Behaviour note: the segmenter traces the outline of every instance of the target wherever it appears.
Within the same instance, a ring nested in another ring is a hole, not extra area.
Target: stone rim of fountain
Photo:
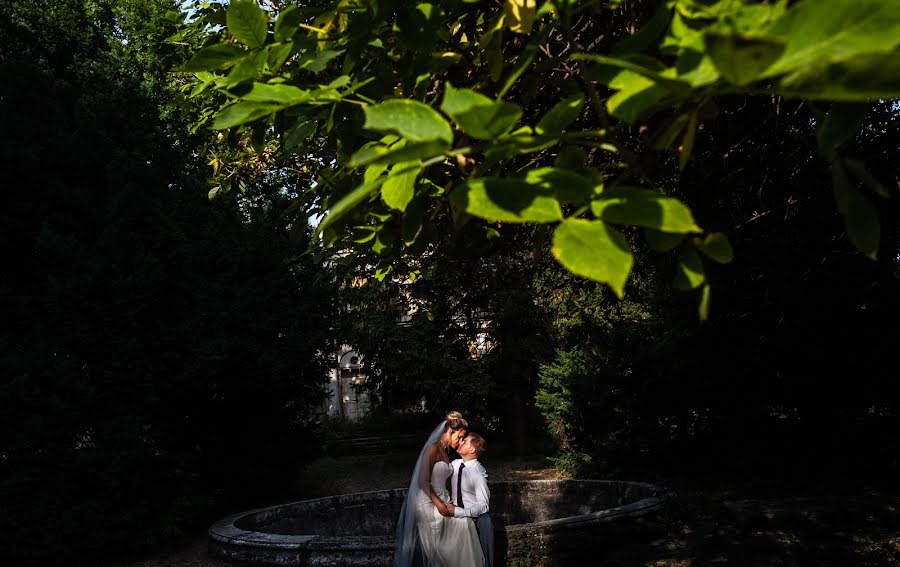
[[[303,504],[310,506],[320,503],[326,505],[334,503],[336,499],[351,495],[338,495],[297,501],[249,510],[228,516],[213,524],[207,531],[211,542],[240,549],[266,548],[275,550],[313,552],[319,550],[339,550],[351,552],[362,552],[368,550],[383,552],[394,550],[394,536],[357,535],[335,536],[300,534],[278,534],[243,529],[235,525],[243,519],[266,513],[273,513]],[[557,480],[493,481],[490,486],[569,482],[625,485],[630,488],[641,489],[652,495],[625,504],[583,514],[535,522],[505,525],[504,529],[509,534],[527,532],[538,532],[547,533],[605,523],[627,518],[638,518],[663,508],[674,496],[670,491],[653,484],[629,481],[588,480],[561,481]],[[383,495],[387,493],[405,493],[407,489],[390,489],[352,494],[361,497]]]

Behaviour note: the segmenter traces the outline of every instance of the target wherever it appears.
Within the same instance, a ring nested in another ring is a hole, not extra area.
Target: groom
[[[453,472],[451,478],[451,493],[454,517],[471,517],[475,522],[485,559],[485,567],[493,567],[494,544],[493,524],[489,512],[490,494],[487,483],[487,473],[484,467],[479,463],[478,458],[485,453],[486,441],[478,433],[469,432],[456,449],[461,458],[452,462]]]

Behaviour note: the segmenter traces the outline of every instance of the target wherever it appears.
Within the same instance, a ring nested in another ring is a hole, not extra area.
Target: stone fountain
[[[242,512],[220,520],[209,529],[210,550],[213,555],[235,561],[274,565],[307,566],[390,566],[393,555],[395,526],[407,489],[395,489],[333,496],[284,504]],[[498,565],[517,562],[516,558],[548,555],[585,554],[598,545],[614,545],[627,534],[644,533],[649,526],[655,526],[671,497],[670,493],[654,485],[634,482],[593,480],[535,480],[490,483],[492,516],[494,520]]]

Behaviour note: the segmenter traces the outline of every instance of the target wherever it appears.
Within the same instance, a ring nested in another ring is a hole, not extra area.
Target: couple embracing
[[[399,518],[393,567],[408,567],[421,564],[427,567],[491,567],[493,562],[493,525],[488,511],[490,495],[484,467],[478,462],[478,457],[485,452],[486,443],[480,435],[468,432],[468,425],[460,412],[450,412],[444,421],[433,430],[419,455]],[[450,461],[448,449],[455,449],[461,458]]]

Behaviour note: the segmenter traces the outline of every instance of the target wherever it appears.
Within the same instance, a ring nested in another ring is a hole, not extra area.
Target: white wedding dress
[[[419,491],[416,514],[416,518],[422,550],[426,563],[430,567],[483,567],[484,558],[474,522],[469,518],[444,517],[438,511],[428,496],[423,491]],[[432,489],[444,501],[450,501],[446,488],[446,482],[453,472],[451,464],[438,460],[433,467],[430,481]]]

